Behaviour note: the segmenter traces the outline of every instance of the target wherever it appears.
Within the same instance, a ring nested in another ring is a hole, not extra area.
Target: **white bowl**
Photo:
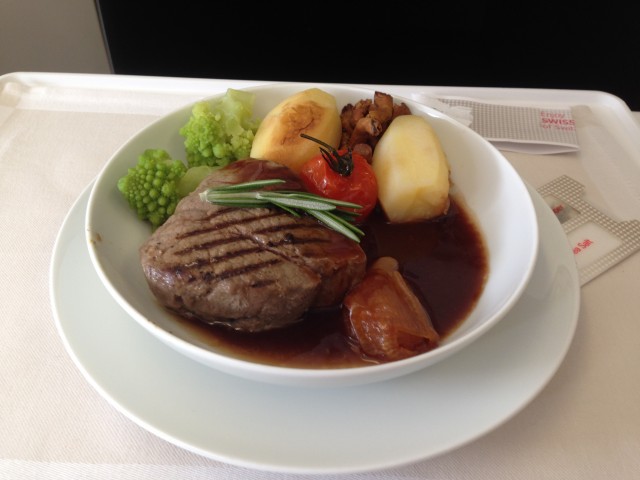
[[[474,131],[433,109],[394,95],[395,99],[407,103],[414,114],[425,115],[436,130],[450,163],[452,180],[462,194],[484,237],[488,251],[489,273],[484,289],[475,306],[461,325],[434,350],[404,360],[349,368],[292,368],[268,365],[231,357],[200,341],[197,334],[158,304],[148,287],[139,262],[138,248],[150,235],[150,226],[139,220],[123,199],[116,187],[117,181],[147,148],[163,148],[176,158],[184,158],[183,138],[179,134],[180,127],[186,123],[191,113],[191,106],[186,106],[154,122],[133,137],[114,154],[97,177],[89,198],[86,220],[86,234],[91,260],[107,290],[132,318],[161,341],[190,358],[213,368],[248,379],[283,385],[332,387],[355,385],[385,380],[414,372],[443,360],[477,339],[501,320],[522,294],[532,273],[538,250],[538,226],[533,204],[525,184],[510,164],[498,150]],[[261,118],[281,100],[312,85],[287,83],[249,88],[256,93],[255,114]],[[373,90],[356,87],[321,84],[319,87],[335,96],[339,106],[366,98],[373,98]]]

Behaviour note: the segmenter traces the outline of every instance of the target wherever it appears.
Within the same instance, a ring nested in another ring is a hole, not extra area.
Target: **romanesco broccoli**
[[[228,89],[225,95],[215,102],[207,101],[200,101],[193,106],[191,116],[187,123],[180,129],[180,133],[184,138],[187,164],[191,167],[205,165],[213,167],[225,166],[235,160],[248,157],[250,153],[254,137],[261,120],[252,118],[252,111],[255,97],[255,93],[232,89]]]
[[[180,181],[188,169],[182,161],[172,159],[167,151],[160,149],[147,149],[139,156],[137,165],[128,169],[128,173],[117,181],[117,187],[129,204],[137,212],[139,219],[150,221],[154,229],[164,223],[174,211],[177,204],[181,197],[178,187]]]

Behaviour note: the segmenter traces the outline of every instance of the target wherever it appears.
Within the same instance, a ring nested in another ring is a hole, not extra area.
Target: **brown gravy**
[[[430,315],[435,328],[443,339],[455,330],[475,304],[483,288],[488,271],[488,260],[482,236],[462,203],[453,198],[447,214],[435,220],[405,224],[388,224],[379,210],[372,213],[363,228],[365,235],[361,244],[370,261],[381,256],[393,256],[399,261],[402,273]],[[340,308],[334,308],[308,313],[301,323],[276,331],[247,334],[202,324],[184,319],[178,319],[182,324],[197,332],[202,342],[220,348],[236,357],[268,364],[293,367],[318,368],[358,366],[368,363],[351,350],[344,333]]]

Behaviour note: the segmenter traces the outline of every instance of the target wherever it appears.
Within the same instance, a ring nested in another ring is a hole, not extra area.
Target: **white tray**
[[[483,475],[482,468],[488,456],[491,463],[509,454],[508,472],[534,478],[558,449],[564,453],[549,468],[558,467],[573,477],[612,475],[617,478],[632,478],[629,472],[638,466],[636,457],[625,456],[624,446],[637,446],[627,433],[638,417],[630,399],[637,398],[638,388],[637,376],[626,367],[639,359],[635,344],[639,335],[637,317],[640,301],[634,290],[640,265],[640,255],[633,256],[583,288],[576,339],[555,378],[523,412],[508,421],[487,439],[401,473],[405,475],[418,472],[421,478],[440,476],[449,478],[465,469],[479,468],[478,477],[489,478],[492,470]],[[603,92],[564,90],[479,88],[436,86],[400,86],[368,85],[394,94],[410,97],[416,94],[471,97],[477,100],[546,107],[569,107],[582,106],[590,108],[592,125],[582,140],[597,148],[585,148],[578,153],[544,156],[505,153],[531,186],[538,188],[559,175],[569,173],[585,185],[588,199],[609,214],[623,219],[638,218],[639,201],[632,194],[615,199],[615,188],[592,171],[595,161],[614,169],[617,175],[635,178],[640,174],[640,130],[635,121],[638,114],[631,112],[619,98]],[[145,95],[159,95],[170,100],[144,122],[196,99],[220,92],[229,87],[237,88],[271,82],[73,74],[62,74],[19,72],[0,77],[0,99],[13,88],[26,91],[87,92],[113,97],[116,92],[132,92],[139,96],[139,107],[145,107]],[[120,453],[124,463],[130,460],[100,427],[107,420],[97,413],[80,426],[73,424],[67,428],[81,441],[90,437],[108,440],[101,447],[105,455],[88,454],[82,445],[65,459],[109,463],[114,452]],[[159,450],[149,453],[149,462],[165,465],[167,461],[162,445],[149,443]],[[189,465],[201,463],[171,450],[170,454]],[[0,100],[0,125],[5,118],[3,114],[15,107]],[[38,460],[53,458],[51,448],[41,454]],[[69,195],[80,195],[76,184],[68,190]],[[522,457],[517,454],[521,446],[527,447],[527,455]],[[13,99],[22,103],[26,99],[17,94]],[[606,148],[598,148],[602,139],[606,140]],[[602,411],[608,412],[605,416],[594,414]],[[97,103],[86,108],[99,108]],[[28,403],[32,398],[22,395]]]

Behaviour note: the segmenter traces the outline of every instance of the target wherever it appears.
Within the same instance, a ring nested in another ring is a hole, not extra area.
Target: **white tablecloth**
[[[241,479],[303,478],[303,475],[270,473],[229,465],[199,456],[154,436],[119,413],[85,380],[65,350],[54,324],[48,285],[51,257],[56,237],[69,208],[107,160],[131,135],[163,114],[204,95],[244,84],[236,82],[26,74],[0,79],[0,263],[4,271],[0,279],[0,479],[32,478],[133,479]],[[602,479],[630,480],[640,478],[640,299],[638,288],[640,257],[637,253],[582,287],[581,313],[573,343],[559,370],[535,399],[513,418],[476,441],[441,456],[392,470],[334,476],[357,479],[470,479],[477,480]],[[588,152],[535,158],[511,152],[506,154],[527,181],[536,188],[561,174],[569,174],[586,185],[590,201],[608,214],[623,219],[638,218],[639,204],[618,199],[610,182],[600,182],[589,162],[602,153],[601,162],[614,162],[603,154],[627,151],[624,139],[592,137]],[[640,157],[631,158],[640,170]]]

